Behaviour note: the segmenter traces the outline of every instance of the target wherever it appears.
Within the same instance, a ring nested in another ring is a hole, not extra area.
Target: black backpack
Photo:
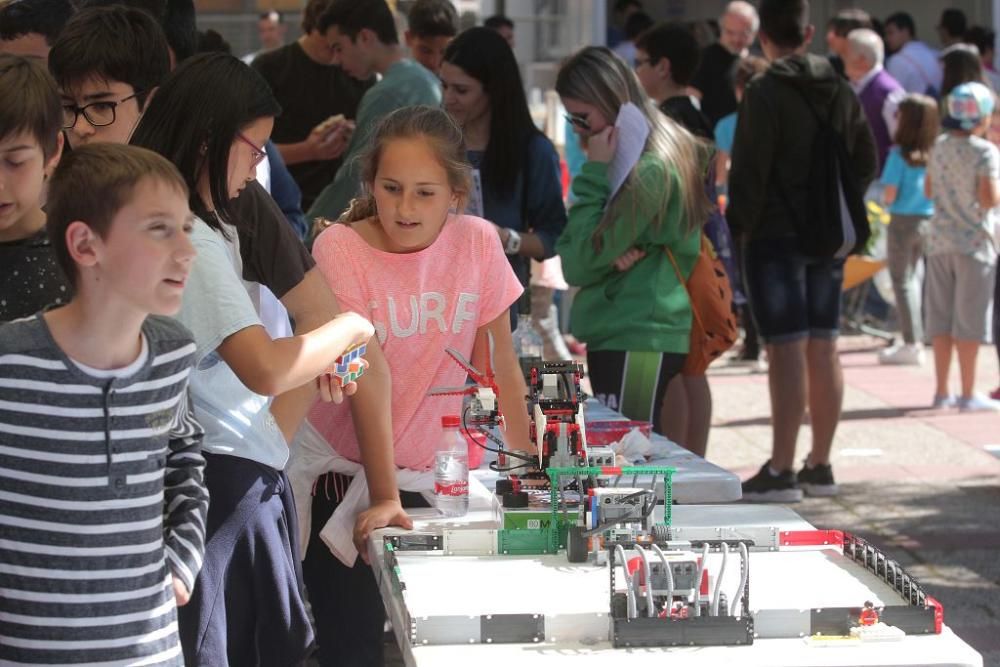
[[[817,129],[811,146],[807,185],[807,211],[796,210],[780,185],[779,191],[789,210],[799,249],[805,256],[817,258],[844,258],[863,249],[871,235],[861,184],[854,173],[844,136],[832,125],[831,120],[839,90],[831,102],[828,116],[823,118],[799,86],[791,85],[801,96],[817,121]]]

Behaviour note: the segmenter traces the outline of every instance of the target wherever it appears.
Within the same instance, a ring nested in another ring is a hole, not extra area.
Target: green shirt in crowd
[[[318,216],[335,220],[346,210],[351,200],[359,194],[361,189],[360,177],[361,165],[358,156],[367,146],[373,131],[383,117],[400,108],[417,105],[440,106],[442,99],[440,82],[434,74],[413,60],[402,59],[389,67],[378,82],[363,95],[358,109],[355,132],[344,156],[343,165],[338,171],[332,183],[325,187],[307,213],[307,220],[311,221]]]
[[[692,316],[688,296],[666,254],[666,248],[670,248],[683,274],[689,276],[700,249],[701,231],[688,232],[683,209],[679,177],[674,169],[668,170],[657,156],[645,153],[636,167],[636,177],[617,198],[615,220],[603,234],[601,250],[594,249],[593,235],[603,216],[610,192],[606,163],[586,162],[573,183],[574,205],[570,210],[567,225],[556,246],[567,282],[582,288],[572,304],[571,332],[592,350],[647,351],[686,354],[689,349]],[[614,268],[614,261],[634,246],[647,254],[626,271],[620,272]],[[669,180],[671,196],[665,203],[658,197]]]

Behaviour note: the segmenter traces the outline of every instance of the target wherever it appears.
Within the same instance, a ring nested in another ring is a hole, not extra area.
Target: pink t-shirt
[[[523,290],[503,251],[498,235],[491,224],[477,217],[451,215],[433,245],[415,253],[397,254],[374,249],[350,226],[335,223],[316,239],[312,254],[343,310],[352,310],[371,319],[391,372],[393,427],[396,466],[423,471],[432,467],[435,449],[441,435],[441,416],[460,413],[460,396],[427,397],[429,389],[463,385],[468,374],[444,351],[450,346],[470,360],[478,329],[506,312]],[[360,451],[348,405],[317,402],[309,413],[309,421],[343,457],[360,462]]]

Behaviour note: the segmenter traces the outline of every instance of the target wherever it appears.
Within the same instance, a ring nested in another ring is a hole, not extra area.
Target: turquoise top
[[[881,184],[897,187],[897,196],[889,208],[890,213],[904,215],[931,216],[934,210],[932,201],[925,196],[924,189],[926,166],[911,166],[904,159],[898,146],[893,146],[888,155],[881,178]]]

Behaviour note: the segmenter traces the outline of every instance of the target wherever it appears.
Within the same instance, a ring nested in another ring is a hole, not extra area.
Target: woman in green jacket
[[[630,418],[652,421],[657,432],[661,432],[660,408],[669,379],[681,371],[688,351],[692,318],[689,298],[667,254],[669,249],[686,280],[700,250],[701,228],[711,206],[704,193],[702,167],[707,162],[706,149],[689,132],[657,111],[629,67],[605,47],[588,47],[577,53],[561,69],[555,82],[569,121],[587,145],[588,160],[572,184],[575,202],[557,246],[567,281],[582,288],[572,303],[572,333],[587,344],[587,363],[593,391],[599,400]],[[615,126],[621,107],[630,102],[638,108],[650,131],[641,156],[616,194],[611,192],[608,170],[619,144],[628,141]]]

